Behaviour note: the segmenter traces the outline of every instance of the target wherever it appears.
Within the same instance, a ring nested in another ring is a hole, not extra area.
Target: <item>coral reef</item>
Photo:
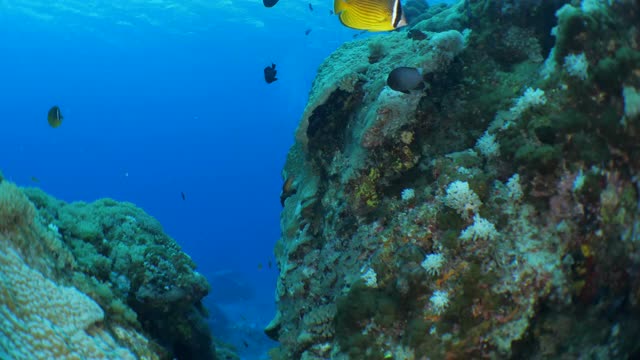
[[[0,277],[3,290],[0,294],[0,303],[5,305],[0,310],[0,331],[2,338],[2,352],[6,357],[18,359],[34,358],[41,359],[69,359],[81,357],[113,359],[135,359],[134,355],[125,348],[118,346],[112,336],[101,329],[88,329],[104,319],[104,313],[98,304],[75,288],[61,287],[24,263],[19,254],[5,241],[1,242],[4,250],[0,255]],[[93,336],[89,334],[98,332],[99,336]]]
[[[205,278],[195,271],[195,264],[163,230],[157,221],[132,204],[103,199],[92,203],[67,203],[54,199],[38,189],[21,189],[5,180],[0,183],[0,299],[0,356],[15,359],[49,358],[162,359],[216,359],[216,348],[205,320],[206,316],[201,300],[210,290]],[[225,358],[233,358],[232,353],[225,349]]]
[[[270,352],[274,359],[350,359],[611,358],[639,357],[640,263],[639,153],[640,115],[637,93],[640,85],[640,5],[635,1],[507,1],[477,0],[430,7],[413,28],[344,44],[321,65],[284,168],[282,235],[275,248],[280,274],[277,286],[278,312],[264,331],[281,345]],[[384,87],[387,74],[398,65],[422,68],[427,87],[404,95]]]

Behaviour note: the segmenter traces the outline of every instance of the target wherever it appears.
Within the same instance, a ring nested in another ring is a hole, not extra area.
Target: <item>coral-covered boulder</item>
[[[275,248],[280,272],[277,288],[278,310],[265,332],[281,344],[270,353],[274,359],[464,359],[503,358],[520,359],[597,357],[634,359],[640,355],[638,310],[640,302],[640,213],[638,180],[640,176],[640,120],[637,94],[640,87],[640,9],[637,1],[584,1],[578,6],[561,1],[460,1],[448,8],[439,6],[407,32],[394,32],[344,44],[321,65],[284,169],[282,235]],[[426,87],[404,95],[385,87],[386,77],[397,65],[422,68]]]

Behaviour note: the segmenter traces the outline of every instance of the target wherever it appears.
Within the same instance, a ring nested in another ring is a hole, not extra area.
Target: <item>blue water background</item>
[[[230,269],[257,291],[255,298],[249,299],[230,317],[261,330],[274,314],[274,293],[277,269],[266,266],[270,260],[275,266],[273,247],[279,236],[281,170],[316,71],[323,58],[358,32],[343,27],[330,13],[332,1],[312,1],[314,12],[309,11],[308,2],[282,0],[275,8],[265,9],[259,0],[211,1],[42,1],[0,0],[0,108],[3,116],[0,123],[1,169],[9,179],[23,186],[37,186],[56,197],[68,201],[91,201],[104,197],[135,203],[160,221],[168,234],[177,240],[206,276]],[[59,105],[65,118],[61,127],[54,129],[47,126],[46,115],[51,105]],[[279,81],[267,86],[261,70],[272,62],[277,63]]]

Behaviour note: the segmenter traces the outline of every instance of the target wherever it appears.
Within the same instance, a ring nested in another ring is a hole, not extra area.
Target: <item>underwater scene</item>
[[[640,359],[640,0],[112,0],[0,0],[0,103],[2,107],[0,179],[0,360],[96,359],[203,360],[295,360]]]

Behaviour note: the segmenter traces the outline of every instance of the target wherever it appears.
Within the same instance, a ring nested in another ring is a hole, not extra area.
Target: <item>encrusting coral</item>
[[[137,359],[126,347],[121,347],[111,334],[97,325],[104,320],[104,313],[98,304],[75,288],[60,286],[25,264],[16,250],[12,248],[11,243],[5,239],[0,244],[3,248],[0,258],[0,304],[5,305],[0,308],[0,334],[2,338],[0,355],[4,354],[3,358],[20,359],[74,359],[81,358],[104,359]]]

